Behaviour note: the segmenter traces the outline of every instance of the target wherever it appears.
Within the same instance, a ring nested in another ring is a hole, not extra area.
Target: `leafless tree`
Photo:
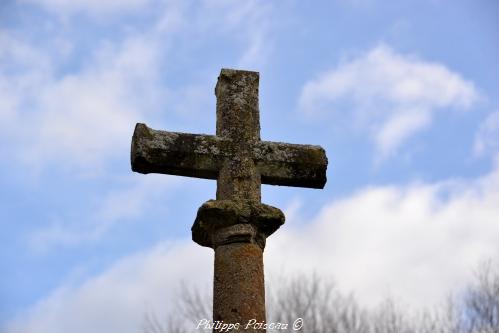
[[[183,282],[179,289],[177,300],[174,305],[175,309],[175,315],[170,315],[164,320],[160,320],[155,312],[151,311],[147,311],[144,316],[142,331],[145,333],[183,333],[192,332],[194,327],[197,325],[197,321],[203,318],[211,319],[211,292],[203,292],[196,288],[189,287]]]
[[[294,278],[277,283],[271,284],[279,287],[271,288],[267,288],[270,292],[268,293],[269,305],[269,322],[289,323],[288,329],[280,332],[296,332],[291,325],[298,318],[302,318],[304,324],[299,332],[308,333],[340,333],[347,332],[358,333],[367,332],[367,313],[361,309],[352,295],[344,296],[336,289],[333,283],[329,283],[315,275],[310,276],[304,275],[299,275]]]
[[[416,313],[399,307],[394,301],[389,299],[373,309],[360,306],[353,295],[344,295],[338,291],[334,284],[318,277],[317,275],[298,275],[292,278],[281,278],[267,286],[268,314],[268,322],[289,324],[288,330],[278,330],[282,332],[298,332],[291,326],[297,318],[302,318],[303,324],[299,332],[306,333],[499,333],[499,264],[493,265],[488,261],[477,269],[474,281],[466,289],[451,296],[445,305],[432,309],[424,309]],[[182,285],[178,299],[176,315],[165,320],[158,320],[154,314],[149,312],[145,315],[143,333],[181,333],[192,332],[199,319],[211,317],[211,293],[201,291]]]
[[[490,260],[480,266],[475,273],[474,283],[468,287],[465,293],[460,316],[461,325],[467,332],[476,333],[495,333],[499,332],[499,263],[493,264]]]

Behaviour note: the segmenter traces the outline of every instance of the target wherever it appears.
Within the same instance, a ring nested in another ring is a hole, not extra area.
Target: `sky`
[[[268,290],[279,276],[313,272],[334,282],[341,291],[354,293],[361,303],[371,307],[389,296],[410,307],[437,305],[451,293],[461,290],[472,278],[473,269],[483,260],[499,260],[499,44],[499,3],[494,0],[340,0],[336,1],[110,0],[1,0],[0,5],[0,232],[0,331],[8,333],[107,332],[139,332],[146,312],[173,313],[181,284],[211,289],[214,251],[191,242],[190,228],[200,204],[215,197],[216,181],[190,178],[132,173],[130,166],[130,143],[135,123],[142,122],[155,129],[215,134],[215,85],[221,67],[260,71],[260,111],[262,134],[264,140],[321,145],[328,155],[328,182],[323,190],[262,186],[262,202],[281,208],[286,213],[286,224],[268,239],[264,257]]]

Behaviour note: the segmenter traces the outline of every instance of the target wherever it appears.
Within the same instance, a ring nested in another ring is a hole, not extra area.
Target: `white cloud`
[[[46,76],[51,72],[52,67],[48,56],[34,47],[18,40],[11,34],[5,31],[0,30],[0,62],[2,66],[0,73],[0,128],[4,136],[7,133],[16,133],[23,128],[18,126],[21,121],[21,115],[19,110],[27,104],[25,101],[31,99],[34,88],[44,81]]]
[[[394,115],[383,124],[380,130],[375,133],[375,141],[379,148],[381,158],[387,156],[391,152],[397,149],[398,146],[409,137],[429,124],[431,120],[429,114],[424,110],[417,110],[404,111]]]
[[[19,102],[15,97],[12,92],[8,92],[9,88],[8,83],[2,80],[0,83],[0,123],[13,123],[15,116],[15,110]]]
[[[272,282],[272,277],[314,271],[325,277],[332,277],[343,292],[353,291],[362,303],[373,306],[389,295],[408,306],[430,306],[445,300],[449,293],[457,291],[469,281],[473,269],[481,260],[489,258],[497,259],[499,231],[499,169],[493,172],[473,181],[450,181],[431,184],[411,184],[403,186],[369,187],[341,200],[330,202],[308,223],[299,223],[302,218],[295,202],[287,213],[288,223],[268,240],[265,255],[266,279]],[[175,292],[182,280],[195,285],[211,284],[212,276],[212,251],[198,246],[190,241],[164,245],[129,258],[125,258],[105,272],[79,286],[65,285],[10,324],[9,333],[52,332],[135,332],[142,321],[144,311],[151,309],[172,313]]]
[[[146,252],[122,259],[104,273],[87,281],[79,286],[72,286],[72,283],[58,289],[51,296],[35,305],[28,313],[14,321],[6,329],[7,333],[21,332],[25,333],[90,332],[111,332],[134,333],[139,331],[147,309],[162,310],[174,313],[173,305],[178,294],[180,281],[187,278],[191,284],[203,287],[213,274],[211,250],[200,247],[192,243],[172,243],[160,245]]]
[[[233,59],[229,62],[223,65],[250,70],[258,70],[265,62],[272,50],[272,24],[275,20],[274,9],[271,3],[267,1],[255,0],[250,0],[242,2],[238,2],[221,0],[208,0],[195,3],[196,10],[191,11],[195,13],[191,15],[191,27],[205,33],[208,31],[212,37],[225,39],[236,44],[239,51],[237,59]]]
[[[258,70],[254,66],[262,65],[269,55],[271,47],[270,38],[271,8],[269,2],[255,1],[246,1],[243,6],[237,2],[233,9],[229,11],[231,25],[236,26],[242,26],[246,28],[243,31],[243,37],[240,42],[247,45],[240,58],[237,66],[244,69],[252,68]]]
[[[38,49],[6,37],[0,43],[13,51],[1,55],[6,62],[11,64],[10,70],[0,74],[0,96],[4,97],[0,107],[0,116],[4,121],[0,125],[3,130],[1,135],[13,142],[7,149],[12,149],[11,156],[36,171],[53,162],[60,166],[88,172],[91,168],[95,173],[101,164],[128,151],[134,123],[143,118],[154,94],[161,89],[156,86],[159,49],[155,41],[143,36],[131,36],[115,44],[101,42],[78,72],[56,77],[54,64],[60,59],[46,50]]]
[[[351,290],[366,304],[376,304],[389,294],[406,304],[417,306],[437,304],[449,294],[464,286],[469,279],[471,271],[482,260],[489,258],[498,259],[499,247],[497,240],[499,236],[499,169],[489,175],[473,181],[461,181],[366,188],[349,197],[326,205],[320,213],[305,230],[290,227],[286,232],[280,231],[268,243],[266,265],[291,274],[295,271],[316,271],[323,275],[333,276],[343,291]]]
[[[21,0],[22,2],[34,4],[42,7],[58,14],[73,14],[81,12],[93,15],[98,15],[116,13],[122,13],[126,11],[130,11],[137,10],[151,3],[151,0],[108,0],[104,1],[96,0]]]
[[[73,162],[81,165],[96,164],[105,154],[122,153],[129,145],[133,125],[143,112],[139,103],[135,104],[134,97],[137,97],[137,88],[142,84],[146,84],[151,87],[150,83],[155,80],[151,69],[155,67],[155,59],[154,48],[140,40],[126,40],[119,50],[114,50],[102,60],[103,64],[87,70],[76,76],[68,75],[54,82],[40,92],[39,105],[42,111],[37,120],[38,139],[33,152],[33,156],[36,160],[40,159],[36,152],[46,155],[58,154],[58,160],[65,156]]]
[[[57,33],[51,30],[43,42],[33,40],[14,31],[0,29],[0,60],[8,66],[0,75],[0,125],[2,141],[13,143],[5,147],[15,162],[23,162],[25,167],[36,172],[54,166],[85,174],[98,174],[107,163],[117,157],[127,155],[134,122],[150,120],[157,110],[175,110],[185,113],[205,105],[208,97],[213,99],[212,90],[213,75],[203,83],[193,81],[191,85],[172,86],[178,83],[177,77],[168,78],[173,45],[182,52],[199,52],[209,35],[237,45],[238,50],[233,63],[248,65],[263,62],[266,40],[262,37],[268,35],[270,18],[268,5],[260,6],[260,1],[249,1],[243,7],[230,2],[181,3],[174,1],[158,5],[151,27],[138,33],[132,28],[112,40],[98,37],[90,50],[82,50],[75,46],[71,34]],[[46,0],[43,4],[48,6],[77,9],[84,5],[89,10],[121,4],[123,2],[73,2]],[[135,0],[130,2],[124,1],[123,7],[140,2]],[[190,41],[178,45],[177,40]]]
[[[476,156],[481,156],[487,153],[499,154],[499,111],[496,111],[489,114],[480,126],[475,136],[474,147],[474,152]]]
[[[150,175],[147,177],[142,177],[134,178],[134,183],[128,187],[123,189],[110,191],[100,199],[98,204],[87,217],[81,217],[81,219],[69,219],[62,217],[58,217],[52,221],[52,224],[44,227],[33,232],[29,237],[29,244],[36,252],[44,253],[60,246],[76,246],[82,243],[96,241],[101,239],[119,223],[133,220],[139,217],[151,206],[158,203],[158,201],[164,202],[167,197],[167,190],[171,190],[174,185],[179,182],[178,178],[168,178],[161,175]]]
[[[478,94],[472,82],[465,80],[458,74],[453,72],[441,64],[423,61],[414,57],[398,54],[386,45],[381,45],[361,56],[341,64],[335,69],[323,73],[317,78],[306,83],[298,100],[301,111],[309,114],[320,113],[338,113],[340,108],[345,108],[345,101],[353,111],[353,121],[362,131],[366,130],[373,137],[381,159],[387,157],[409,138],[431,124],[433,114],[439,110],[469,108],[478,98]]]

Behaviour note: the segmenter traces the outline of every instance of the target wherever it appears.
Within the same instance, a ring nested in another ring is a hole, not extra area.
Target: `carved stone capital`
[[[192,233],[192,239],[200,245],[215,248],[220,245],[235,243],[251,243],[258,244],[263,250],[265,246],[265,242],[266,238],[276,231],[284,222],[285,218],[283,213],[280,209],[261,203],[249,201],[216,200],[209,200],[202,205],[198,210],[195,221],[191,229]]]

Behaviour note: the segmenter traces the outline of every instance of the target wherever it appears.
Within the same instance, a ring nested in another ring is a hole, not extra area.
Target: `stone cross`
[[[323,188],[326,182],[327,160],[324,149],[318,146],[261,141],[260,134],[258,94],[260,73],[240,70],[222,69],[215,89],[217,118],[216,135],[192,134],[154,130],[141,123],[136,125],[132,140],[131,153],[132,170],[141,173],[159,173],[211,179],[217,179],[216,200],[209,200],[199,208],[192,230],[192,239],[200,245],[214,248],[215,254],[213,308],[213,323],[240,324],[239,332],[265,332],[264,328],[258,325],[246,326],[249,321],[260,323],[266,321],[263,258],[266,239],[284,223],[284,215],[279,209],[261,203],[261,183],[267,184],[317,188]]]

